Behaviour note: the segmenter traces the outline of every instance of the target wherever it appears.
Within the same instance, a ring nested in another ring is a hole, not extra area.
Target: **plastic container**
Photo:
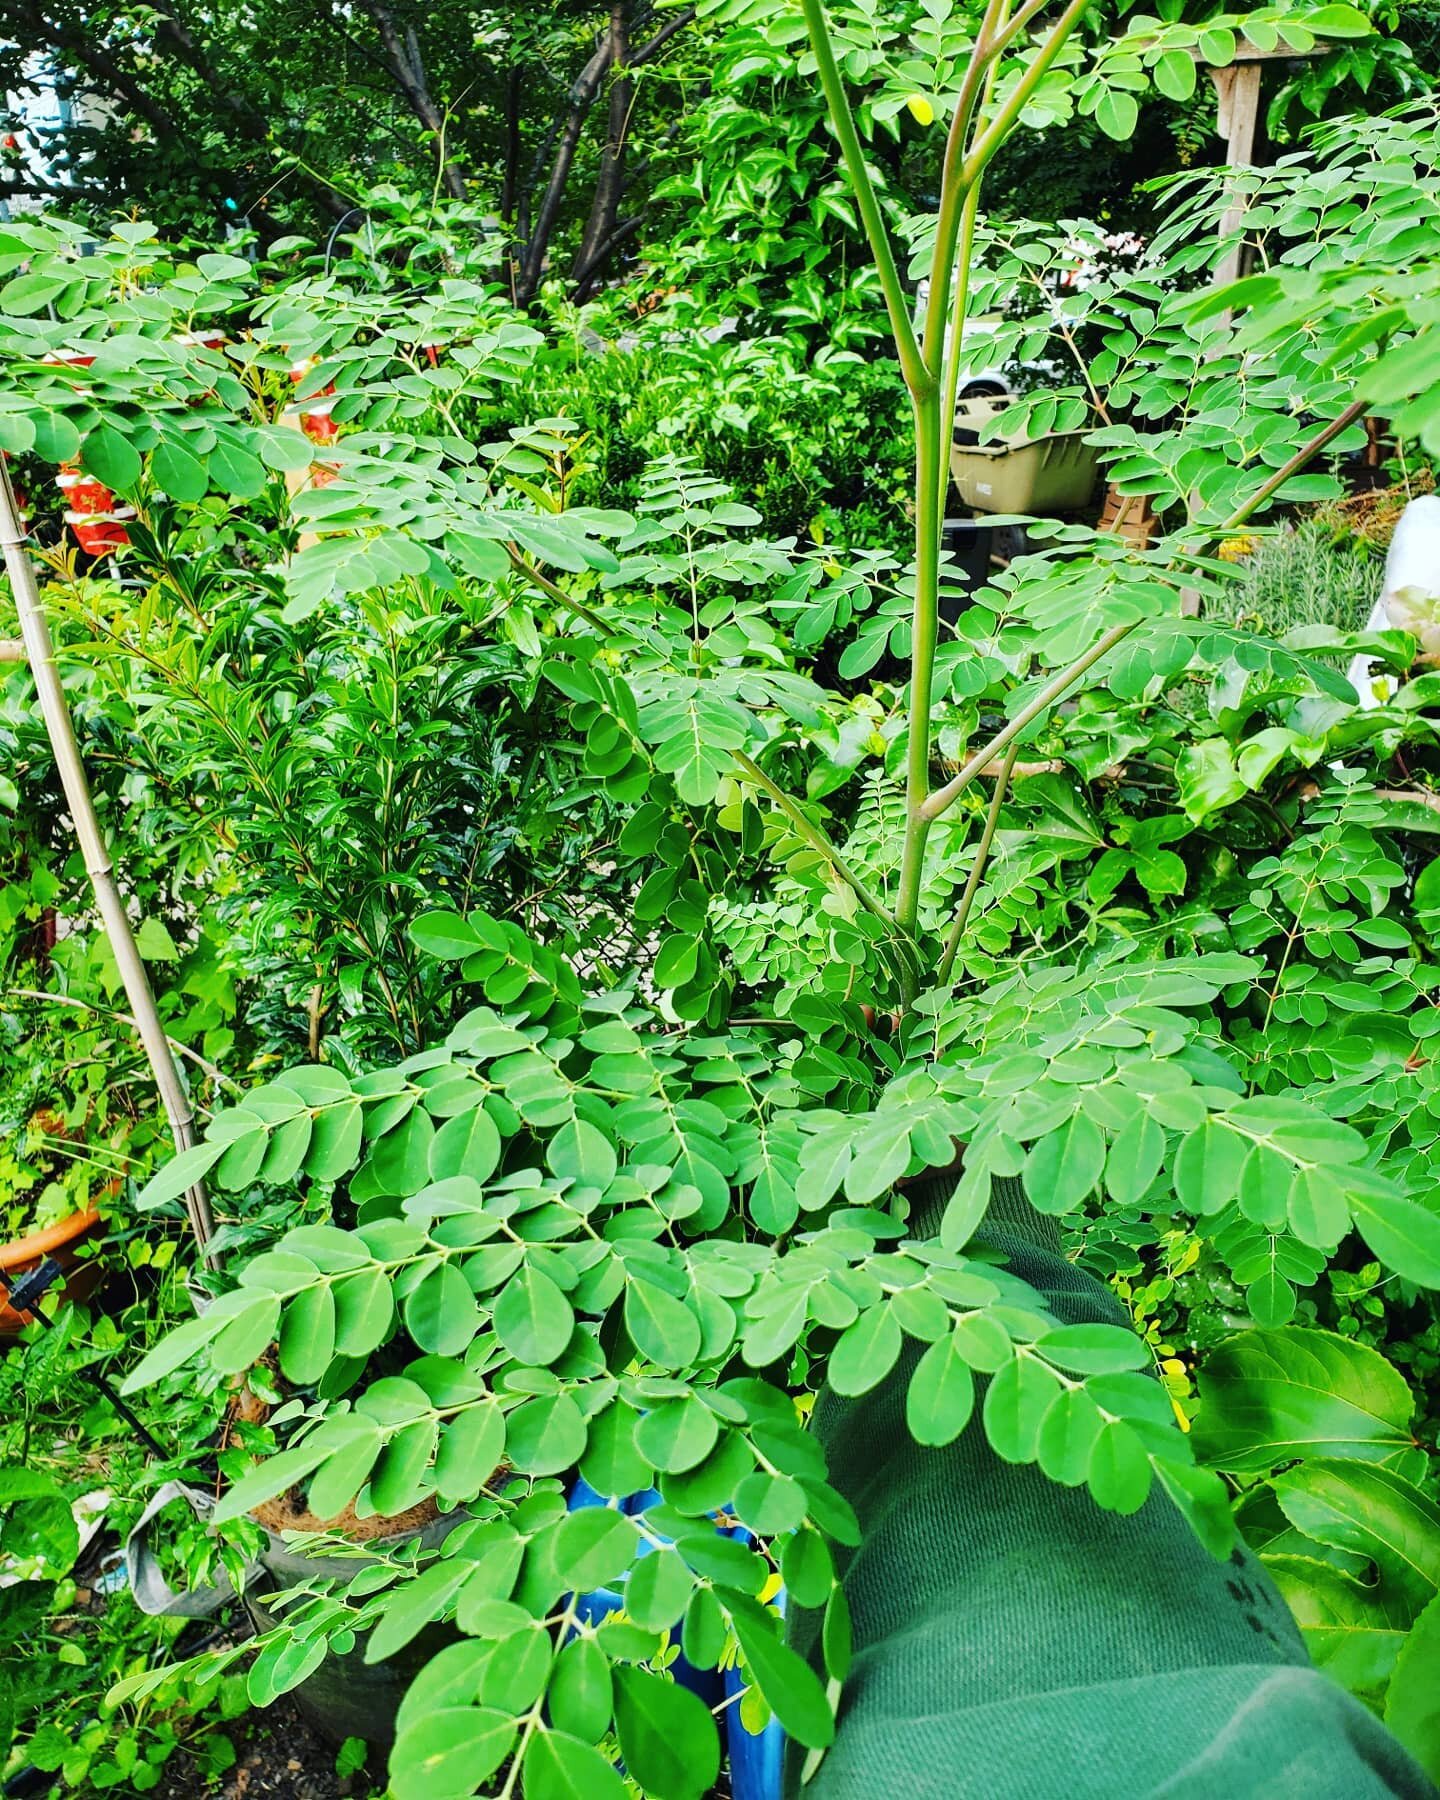
[[[395,1655],[377,1664],[365,1664],[363,1640],[348,1654],[328,1653],[317,1670],[295,1689],[292,1696],[301,1711],[317,1729],[338,1743],[353,1736],[386,1748],[394,1742],[396,1714],[406,1690],[424,1665],[459,1636],[452,1624],[432,1624]],[[370,1560],[363,1557],[323,1558],[298,1555],[272,1534],[260,1562],[269,1591],[284,1591],[316,1578],[353,1576]],[[265,1605],[265,1595],[251,1588],[245,1594],[245,1606],[259,1633],[283,1621]],[[457,1512],[437,1519],[417,1533],[420,1545],[428,1549],[438,1545],[466,1515]],[[375,1539],[376,1549],[417,1536],[405,1533],[401,1539]]]
[[[106,555],[130,543],[125,521],[135,516],[135,508],[121,507],[108,514],[83,513],[70,510],[65,513],[65,520],[72,530],[82,550],[92,556]]]
[[[72,465],[67,465],[55,478],[56,484],[71,510],[77,514],[102,514],[110,512],[117,500],[114,491],[91,475],[82,472]]]
[[[1079,511],[1088,505],[1095,486],[1098,467],[1098,449],[1084,442],[1084,432],[1053,433],[1032,439],[1019,432],[984,443],[979,441],[990,421],[1014,403],[1014,394],[974,396],[957,407],[951,455],[951,473],[963,502],[977,512],[1047,515]]]
[[[48,1228],[0,1246],[0,1270],[7,1290],[48,1258],[54,1258],[66,1273],[64,1282],[49,1291],[42,1306],[53,1310],[65,1302],[80,1303],[92,1294],[103,1272],[101,1263],[94,1260],[80,1261],[77,1254],[83,1245],[104,1234],[100,1215],[92,1209],[71,1214]],[[0,1341],[14,1337],[32,1320],[30,1312],[18,1312],[8,1304],[0,1304]]]

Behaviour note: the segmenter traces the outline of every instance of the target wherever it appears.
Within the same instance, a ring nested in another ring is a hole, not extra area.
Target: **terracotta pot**
[[[82,1246],[102,1234],[100,1213],[92,1209],[69,1215],[51,1227],[0,1246],[0,1272],[7,1288],[52,1256],[67,1271],[67,1280],[47,1290],[45,1309],[50,1312],[63,1301],[82,1302],[96,1289],[102,1273],[101,1263],[92,1259],[81,1263],[77,1254]],[[31,1315],[0,1304],[0,1340],[16,1336],[31,1319]]]

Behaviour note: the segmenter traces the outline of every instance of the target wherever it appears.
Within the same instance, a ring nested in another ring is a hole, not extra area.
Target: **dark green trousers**
[[[1387,1794],[1433,1800],[1435,1788],[1373,1714],[1312,1667],[1288,1612],[1260,1565],[1243,1550],[1221,1565],[1202,1549],[1169,1498],[1157,1492],[1130,1518],[1103,1512],[1084,1490],[1061,1489],[1032,1467],[1011,1467],[991,1453],[977,1418],[953,1446],[925,1450],[907,1436],[903,1395],[920,1347],[908,1358],[878,1389],[856,1401],[822,1394],[814,1418],[836,1485],[857,1510],[864,1540],[841,1567],[856,1643],[834,1744],[805,1792],[813,1800],[1244,1800],[1367,1800]],[[1109,1292],[1062,1257],[1054,1226],[1012,1195],[993,1204],[984,1237],[1067,1323],[1120,1318]],[[791,1642],[818,1665],[818,1614],[795,1615]],[[936,1194],[919,1198],[915,1228],[938,1219]],[[800,1758],[790,1746],[786,1795],[799,1793]]]

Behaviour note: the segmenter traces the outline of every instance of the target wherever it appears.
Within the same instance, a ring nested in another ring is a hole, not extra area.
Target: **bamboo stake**
[[[0,541],[21,626],[25,658],[33,674],[42,715],[104,929],[110,942],[140,1038],[168,1118],[177,1152],[190,1148],[195,1140],[193,1117],[185,1088],[171,1055],[142,958],[138,951],[92,799],[54,657],[54,649],[7,470],[0,463]],[[186,1193],[187,1213],[203,1261],[212,1268],[217,1262],[209,1247],[214,1222],[203,1185],[197,1181]]]

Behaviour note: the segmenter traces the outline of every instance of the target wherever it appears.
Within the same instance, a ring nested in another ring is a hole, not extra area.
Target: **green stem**
[[[974,754],[951,781],[930,795],[924,810],[931,821],[943,814],[988,766],[1023,733],[1025,729],[1094,664],[1143,621],[1135,620],[1111,628],[1079,658],[1053,678],[979,751]]]
[[[1071,0],[1021,78],[965,160],[962,178],[967,186],[973,185],[1015,126],[1029,100],[1057,58],[1091,0]]]
[[[987,864],[1001,809],[1019,750],[1018,741],[1012,743],[1000,768],[970,873],[965,886],[937,973],[937,985],[944,988],[949,982],[960,944],[973,907],[983,873]]]
[[[824,857],[852,890],[865,908],[894,931],[897,919],[871,891],[821,829],[811,821],[797,803],[744,752],[736,750],[731,753],[749,778],[765,791],[803,839]]]
[[[906,781],[906,825],[896,920],[913,937],[917,926],[925,844],[930,822],[924,810],[929,792],[930,725],[934,662],[938,631],[938,570],[940,531],[942,444],[938,393],[933,393],[915,405],[916,463],[915,581]]]
[[[990,36],[1007,0],[989,0],[957,97],[944,155],[923,340],[923,356],[927,369],[937,374],[944,356],[944,331],[949,312],[949,287],[963,208],[972,192],[964,180],[964,153],[970,127],[993,64]]]
[[[892,332],[904,376],[913,396],[934,387],[934,379],[923,362],[889,237],[830,40],[823,0],[800,0],[833,126],[838,138],[886,302]]]

